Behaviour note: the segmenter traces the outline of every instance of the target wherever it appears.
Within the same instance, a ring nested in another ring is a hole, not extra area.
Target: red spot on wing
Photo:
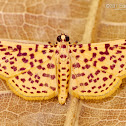
[[[97,70],[95,73],[95,75],[98,75],[100,72],[100,70]]]
[[[126,56],[122,55],[121,54],[121,58],[124,58]]]
[[[6,62],[6,63],[10,61],[8,59],[4,61]]]
[[[82,67],[82,69],[85,69],[85,67]]]
[[[68,60],[66,64],[69,64],[69,62]]]
[[[38,65],[37,68],[40,69],[43,67],[40,65]]]
[[[7,57],[2,57],[2,60],[5,60],[6,58]]]
[[[98,82],[96,81],[98,80],[94,79],[94,83]]]
[[[10,68],[13,69],[15,72],[17,69],[17,67],[13,66]]]
[[[87,91],[83,90],[81,92],[83,93]]]
[[[34,53],[30,54],[30,58],[33,59],[34,58],[34,54],[32,54]]]
[[[27,53],[22,53],[22,56],[27,56]]]
[[[23,78],[20,80],[24,83],[26,80]]]
[[[112,75],[109,75],[110,80],[112,77]]]
[[[94,93],[98,93],[96,90]]]
[[[113,46],[117,48],[118,46],[119,45],[115,45]]]
[[[13,64],[15,63],[12,61],[10,61],[11,66]]]
[[[97,61],[94,61],[93,63],[93,67],[94,65],[96,68]]]
[[[76,59],[78,59],[80,56],[81,55],[76,55]]]
[[[108,88],[107,86],[106,91]]]
[[[95,89],[96,87],[97,86],[93,86],[92,89]]]
[[[44,90],[44,91],[41,92],[46,93],[48,92]]]
[[[6,66],[1,67],[5,70],[6,68],[7,70]]]
[[[35,51],[36,53],[38,50],[38,46],[40,45],[36,44]]]
[[[79,63],[75,63],[71,66],[75,68],[80,68],[80,64]]]
[[[75,75],[73,73],[72,75],[72,79],[76,79]]]
[[[117,60],[113,60],[114,63],[117,63]]]
[[[43,83],[40,83],[39,86],[43,86]]]
[[[55,75],[51,75],[51,79],[54,80],[55,79]]]
[[[57,50],[54,52],[57,54],[59,54],[59,51]]]
[[[103,55],[106,54],[104,55],[109,55],[108,49],[110,46],[110,44],[105,44],[105,52],[100,51],[99,54]]]
[[[80,86],[83,86],[85,84],[81,83],[80,82]]]
[[[7,72],[3,72],[8,75],[10,74]]]
[[[36,83],[39,83],[39,80],[35,80]]]
[[[25,63],[29,62],[28,61],[26,58],[22,58],[22,61]]]
[[[37,61],[40,63],[43,63],[43,60],[41,59]]]
[[[119,54],[123,52],[119,50],[117,50],[116,54]]]
[[[89,61],[88,60],[86,57],[84,60],[85,63]]]
[[[102,57],[97,59],[102,62],[103,61],[105,60],[105,57]]]
[[[48,45],[44,45],[44,48],[48,48]]]
[[[25,85],[22,85],[23,88],[25,88]]]
[[[90,84],[92,81],[92,79],[90,79],[89,82]]]
[[[91,44],[88,44],[88,50],[91,51]]]
[[[45,54],[46,54],[46,50],[42,50],[42,53]]]
[[[84,53],[86,51],[83,49],[79,51],[82,53]]]
[[[122,61],[122,59],[120,58],[117,59],[120,61]]]
[[[31,71],[26,72],[31,76],[33,75]]]
[[[72,53],[71,49],[70,51],[69,49],[69,53]]]
[[[19,78],[19,76],[14,77],[18,80]]]
[[[29,51],[32,51],[32,48],[29,48]]]
[[[39,91],[37,91],[37,93],[42,93]]]
[[[51,56],[47,56],[47,57],[50,61],[52,57]]]
[[[120,67],[123,68],[124,66],[124,64],[121,64]]]
[[[86,86],[88,86],[88,83],[86,82],[83,84]]]
[[[56,88],[51,86],[50,87],[54,92],[56,89]]]
[[[108,68],[109,67],[103,66],[100,68],[107,70]]]
[[[6,48],[2,48],[1,50],[0,48],[0,51],[6,51]]]
[[[21,71],[22,71],[26,69],[26,68],[23,67],[18,70]]]
[[[102,87],[100,86],[97,88],[100,89]]]
[[[56,66],[55,65],[51,63],[48,63],[47,66],[47,68],[52,69]]]
[[[90,90],[86,91],[89,93],[92,91]]]
[[[104,76],[103,81],[107,81],[107,79],[109,78],[105,77]]]
[[[113,50],[115,48],[113,47],[109,47],[110,50]]]
[[[78,88],[78,86],[77,86],[71,88],[74,90]]]
[[[111,65],[110,64],[110,69],[112,69],[112,71],[115,67],[115,64]]]
[[[85,66],[88,70],[90,67],[90,65],[86,64]]]
[[[98,50],[97,47],[94,47],[95,50]]]
[[[105,85],[107,84],[103,84],[103,87],[107,86]]]
[[[31,87],[35,90],[36,90],[36,87]]]
[[[7,53],[3,53],[6,55],[13,55],[9,52],[5,52]]]
[[[84,46],[82,44],[78,44],[79,48],[82,48]]]
[[[34,67],[34,66],[33,62],[30,62],[30,66],[33,67]]]
[[[93,52],[92,57],[95,58],[97,54],[95,52],[94,54]]]
[[[14,56],[10,58],[10,60],[14,59]]]
[[[121,49],[126,49],[126,47],[121,47]]]
[[[17,49],[21,50],[21,45],[17,45]]]
[[[49,54],[50,53],[54,52],[54,50],[49,50]]]
[[[81,76],[84,76],[85,74],[86,73],[81,73]]]

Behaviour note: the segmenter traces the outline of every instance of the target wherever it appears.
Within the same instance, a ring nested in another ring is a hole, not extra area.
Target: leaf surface
[[[117,1],[109,0],[111,1],[89,0],[36,0],[8,0],[5,2],[4,0],[0,2],[0,36],[1,40],[18,41],[25,43],[29,43],[29,41],[33,43],[44,43],[50,41],[55,43],[58,35],[62,33],[69,35],[71,43],[76,41],[85,43],[94,42],[104,42],[110,40],[125,39],[126,33],[126,17],[125,10],[119,10],[119,5],[117,10],[106,7],[106,4],[125,4],[124,0]],[[64,126],[104,126],[102,125],[111,126],[122,126],[126,125],[126,117],[125,115],[126,111],[126,107],[125,103],[126,99],[126,79],[124,79],[121,85],[115,93],[108,98],[101,100],[79,100],[75,98],[69,96],[65,105],[60,105],[58,102],[57,97],[47,101],[27,101],[15,95],[8,87],[4,80],[0,80],[0,125],[13,126]]]

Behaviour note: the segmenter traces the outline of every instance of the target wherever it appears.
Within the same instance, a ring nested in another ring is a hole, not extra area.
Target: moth
[[[14,93],[23,98],[27,100],[43,100],[50,99],[54,97],[58,96],[58,100],[60,104],[64,104],[68,96],[68,93],[80,99],[101,99],[109,96],[118,88],[121,83],[122,78],[124,78],[126,74],[126,40],[119,40],[100,43],[81,44],[75,43],[71,44],[69,41],[69,37],[63,33],[57,37],[57,43],[53,45],[54,44],[48,44],[44,45],[40,44],[27,44],[3,41],[0,42],[0,78],[6,80],[7,84]]]

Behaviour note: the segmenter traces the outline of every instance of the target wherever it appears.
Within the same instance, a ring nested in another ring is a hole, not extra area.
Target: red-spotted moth
[[[112,41],[101,43],[84,44],[80,44],[74,43],[75,44],[70,44],[68,35],[63,34],[57,37],[58,42],[54,45],[50,44],[45,45],[33,44],[13,43],[5,41],[0,41],[0,77],[6,80],[8,85],[12,90],[13,92],[27,100],[42,100],[49,99],[53,97],[58,96],[59,104],[65,104],[68,93],[78,98],[83,99],[98,99],[106,97],[110,95],[118,88],[121,83],[121,79],[125,77],[126,71],[126,44],[125,40]]]

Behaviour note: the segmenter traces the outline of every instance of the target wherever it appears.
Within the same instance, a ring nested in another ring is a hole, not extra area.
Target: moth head
[[[58,36],[57,39],[58,42],[68,42],[69,40],[69,36],[65,35],[66,34],[62,34]]]

